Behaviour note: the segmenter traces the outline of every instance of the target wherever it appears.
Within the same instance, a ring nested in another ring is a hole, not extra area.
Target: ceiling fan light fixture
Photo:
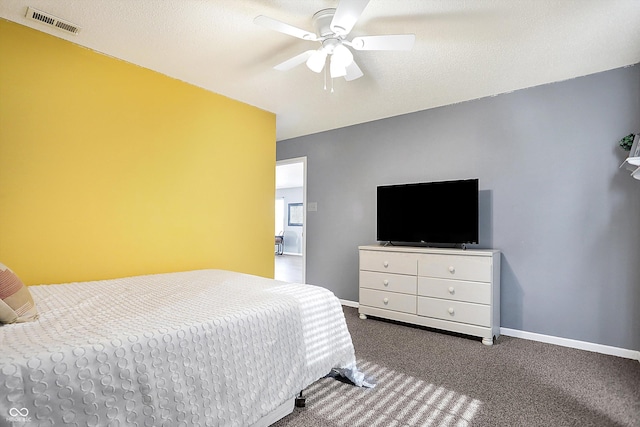
[[[319,50],[307,50],[275,66],[277,70],[288,70],[305,62],[308,68],[316,73],[325,72],[325,86],[329,72],[332,79],[336,77],[344,77],[346,81],[350,81],[361,78],[364,74],[354,59],[352,50],[378,51],[407,51],[412,49],[415,42],[415,34],[403,34],[371,35],[358,36],[348,41],[347,37],[359,19],[370,0],[333,0],[338,3],[337,8],[328,8],[317,11],[312,17],[312,21],[315,33],[304,30],[278,20],[261,15],[254,18],[254,23],[269,29],[304,40],[320,42],[322,46]]]
[[[306,62],[307,67],[311,70],[317,73],[320,73],[324,67],[326,60],[327,54],[324,50],[320,49],[315,52],[310,56]]]
[[[342,44],[338,44],[333,51],[332,57],[332,61],[337,61],[345,68],[351,64],[354,60],[353,55],[347,47]]]
[[[346,66],[342,63],[340,59],[334,55],[332,55],[330,65],[330,72],[331,78],[334,78],[346,76],[347,72],[346,70]]]

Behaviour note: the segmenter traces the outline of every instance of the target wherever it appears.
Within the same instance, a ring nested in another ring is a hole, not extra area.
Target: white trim
[[[572,348],[594,352],[609,355],[640,361],[640,351],[621,348],[599,344],[558,337],[507,328],[501,327],[500,334],[507,336],[541,342]],[[340,303],[344,306],[359,308],[359,303],[349,300],[339,299]]]
[[[302,278],[301,283],[306,283],[306,254],[307,216],[307,159],[306,155],[301,157],[278,160],[276,162],[276,167],[289,164],[302,163],[303,167],[303,215],[302,238],[302,248],[301,246],[303,260],[302,261]]]
[[[501,334],[508,336],[541,342],[567,347],[621,357],[640,361],[640,351],[626,349],[599,344],[558,337],[507,328],[500,328]]]
[[[341,305],[355,308],[359,308],[359,303],[357,302],[352,301],[348,300],[339,299]]]

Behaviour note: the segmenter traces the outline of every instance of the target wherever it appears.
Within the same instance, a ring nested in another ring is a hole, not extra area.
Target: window
[[[289,203],[288,206],[288,226],[303,226],[303,203]]]

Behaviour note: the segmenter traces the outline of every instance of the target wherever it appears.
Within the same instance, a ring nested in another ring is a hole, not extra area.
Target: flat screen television
[[[479,228],[478,223],[478,179],[418,183],[381,186],[377,187],[377,240],[383,242],[417,243],[435,246],[459,246],[464,247],[468,244],[478,243]]]

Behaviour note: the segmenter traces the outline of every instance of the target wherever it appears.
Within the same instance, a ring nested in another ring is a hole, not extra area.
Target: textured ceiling
[[[581,76],[640,62],[640,0],[371,0],[349,36],[414,33],[417,41],[411,52],[365,51],[354,52],[355,59],[365,76],[350,83],[341,78],[333,80],[334,93],[324,89],[324,75],[311,72],[304,64],[285,72],[273,70],[273,66],[306,50],[319,48],[318,42],[305,41],[266,29],[252,23],[256,15],[265,15],[313,32],[311,17],[318,10],[337,6],[338,0],[55,0],[1,0],[0,17],[27,26],[277,114],[277,139],[280,140]],[[24,18],[28,5],[83,27],[75,36]]]

